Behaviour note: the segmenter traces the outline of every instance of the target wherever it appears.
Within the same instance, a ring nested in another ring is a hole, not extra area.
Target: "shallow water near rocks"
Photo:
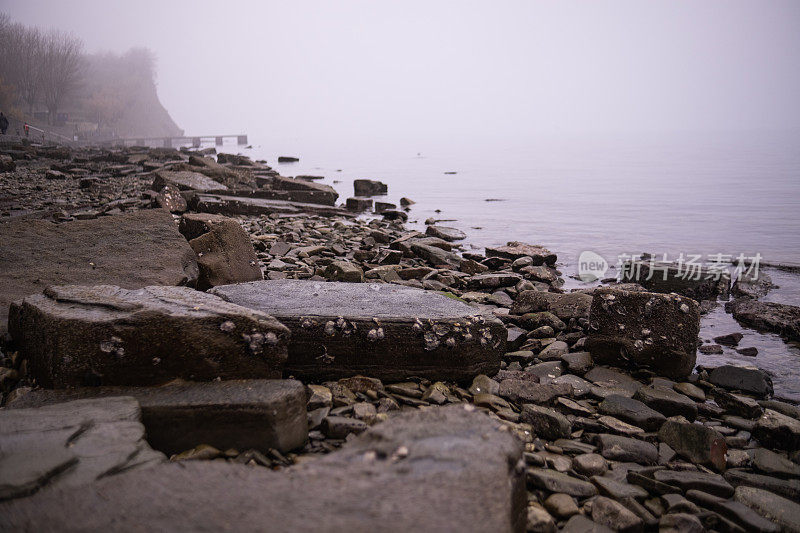
[[[526,145],[429,145],[409,149],[348,145],[305,146],[299,141],[237,150],[256,159],[264,159],[283,175],[320,175],[340,193],[340,202],[352,195],[354,178],[380,179],[389,185],[389,195],[374,199],[398,204],[402,196],[414,200],[408,225],[421,230],[429,217],[466,232],[465,248],[477,250],[515,240],[544,245],[559,255],[559,266],[570,289],[586,285],[574,280],[579,253],[589,250],[600,254],[612,266],[607,275],[613,277],[618,255],[648,252],[675,260],[679,254],[746,254],[774,263],[800,265],[800,134],[795,134],[688,137],[669,139],[638,138],[532,142]],[[738,347],[757,347],[757,357],[745,357],[726,347],[722,355],[698,355],[698,365],[736,364],[758,366],[771,373],[777,395],[800,401],[800,348],[772,335],[743,328],[724,311],[724,301],[701,320],[701,338],[709,340],[714,336],[739,331],[745,335]],[[796,305],[800,304],[800,273],[766,268],[778,287],[763,300]],[[277,164],[277,155],[299,155],[298,163]]]

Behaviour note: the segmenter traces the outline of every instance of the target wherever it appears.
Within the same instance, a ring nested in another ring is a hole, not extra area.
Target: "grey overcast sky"
[[[252,132],[320,140],[415,137],[437,139],[455,135],[482,138],[577,133],[767,130],[800,128],[800,2],[793,0],[740,0],[434,1],[226,1],[0,0],[0,9],[19,22],[71,31],[84,39],[88,51],[123,51],[134,46],[147,46],[157,54],[159,95],[176,122],[189,133]]]

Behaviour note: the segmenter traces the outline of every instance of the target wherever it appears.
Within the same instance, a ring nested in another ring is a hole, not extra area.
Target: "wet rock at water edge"
[[[648,367],[660,375],[672,378],[687,377],[694,367],[696,359],[696,340],[699,333],[699,305],[693,300],[673,294],[668,295],[644,292],[634,292],[615,289],[597,289],[594,294],[590,314],[590,331],[586,346],[595,361],[623,366]]]
[[[772,302],[763,302],[746,298],[742,298],[726,303],[726,311],[730,312],[737,321],[749,327],[762,331],[774,332],[790,340],[800,340],[800,307]]]
[[[728,389],[751,393],[760,397],[767,397],[772,395],[773,391],[773,386],[771,378],[762,370],[752,367],[743,367],[731,365],[722,365],[709,371],[709,381],[713,384]]]
[[[57,388],[90,385],[145,385],[160,384],[175,378],[202,380],[260,377],[273,378],[281,376],[286,358],[289,329],[267,314],[231,304],[217,297],[188,288],[159,286],[133,290],[110,286],[55,286],[11,306],[9,321],[10,332],[16,344],[29,361],[31,374],[41,386]]]
[[[388,193],[388,187],[386,184],[379,181],[366,179],[356,179],[353,183],[355,196],[373,196],[384,195]]]

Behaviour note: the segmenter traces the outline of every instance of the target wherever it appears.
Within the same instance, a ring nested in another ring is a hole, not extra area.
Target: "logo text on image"
[[[582,251],[579,256],[578,263],[578,275],[581,280],[585,282],[592,282],[603,278],[608,268],[608,262],[600,255],[592,251]]]

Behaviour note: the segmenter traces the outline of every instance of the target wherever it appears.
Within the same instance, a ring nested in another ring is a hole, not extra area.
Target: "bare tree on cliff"
[[[27,106],[29,114],[32,114],[34,106],[37,102],[41,93],[42,61],[44,46],[44,38],[39,28],[30,28],[18,23],[11,23],[6,14],[0,14],[0,49],[4,51],[0,56],[0,77],[11,86],[18,96]]]
[[[57,31],[52,31],[45,36],[41,64],[42,68],[41,85],[43,101],[49,111],[49,120],[53,122],[64,98],[78,86],[83,68],[83,42],[73,35]]]

